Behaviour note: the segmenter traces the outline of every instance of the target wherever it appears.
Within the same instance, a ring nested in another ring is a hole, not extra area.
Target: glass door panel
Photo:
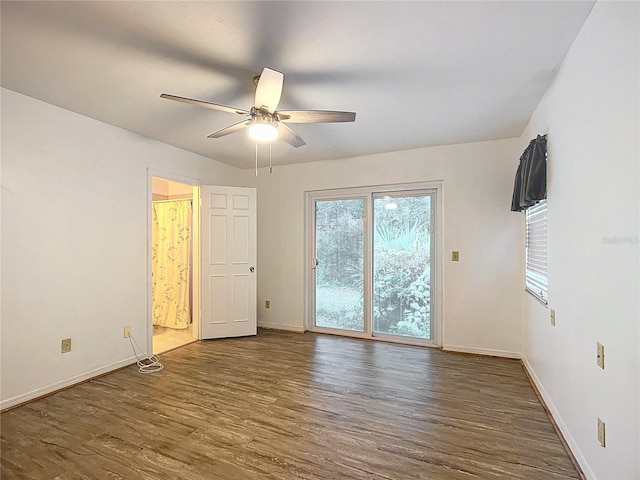
[[[365,198],[351,198],[347,199],[315,200],[315,327],[340,329],[361,332],[365,332],[364,297],[364,240]]]
[[[422,194],[390,193],[373,195],[373,330],[373,334],[390,335],[408,337],[424,340],[432,339],[431,303],[432,243],[432,194]]]

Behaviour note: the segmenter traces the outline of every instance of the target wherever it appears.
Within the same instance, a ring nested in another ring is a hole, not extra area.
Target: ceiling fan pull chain
[[[257,178],[258,174],[258,143],[256,140],[255,147],[255,175]]]
[[[269,144],[269,172],[271,175],[272,171],[272,146],[270,142]]]

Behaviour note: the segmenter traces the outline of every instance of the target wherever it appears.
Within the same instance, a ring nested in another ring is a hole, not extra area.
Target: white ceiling
[[[308,144],[296,149],[281,141],[273,145],[274,165],[348,157],[438,145],[514,137],[521,133],[595,2],[574,1],[364,2],[133,2],[13,2],[1,1],[2,86],[64,108],[241,168],[250,168],[254,160],[254,146],[243,131],[215,140],[205,136],[243,118],[235,115],[158,98],[162,92],[248,109],[253,105],[254,77],[265,65],[286,73],[280,109],[317,109],[357,111],[356,123],[292,125]]]

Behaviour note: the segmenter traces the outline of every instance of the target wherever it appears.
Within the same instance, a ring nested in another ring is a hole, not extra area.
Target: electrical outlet
[[[602,419],[598,417],[598,440],[600,444],[603,448],[606,447],[606,436],[605,423]]]
[[[124,338],[127,338],[131,336],[131,330],[129,326],[125,326],[124,329]]]
[[[71,338],[66,338],[68,339],[63,339],[61,342],[61,353],[66,353],[71,351]]]
[[[604,363],[604,355],[605,357],[604,349],[604,345],[599,342],[597,342],[597,362],[598,366],[603,369],[605,368]]]
[[[459,251],[452,251],[452,261],[459,261]]]
[[[553,309],[550,310],[551,325],[554,326],[556,325],[556,317],[555,310]]]
[[[270,300],[266,300],[265,303],[265,307],[266,309],[270,309]]]

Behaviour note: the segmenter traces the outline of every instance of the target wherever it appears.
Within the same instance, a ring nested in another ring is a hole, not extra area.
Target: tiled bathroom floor
[[[193,325],[189,325],[186,329],[178,330],[154,325],[153,330],[153,353],[156,354],[163,353],[167,351],[184,345],[194,341],[192,334]]]

